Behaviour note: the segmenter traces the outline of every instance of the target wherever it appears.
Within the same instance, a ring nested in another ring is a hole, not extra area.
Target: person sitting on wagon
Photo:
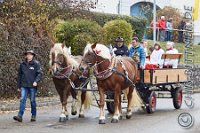
[[[145,68],[149,69],[152,68],[162,68],[163,66],[162,53],[163,55],[164,51],[161,47],[159,43],[157,43],[159,42],[155,43],[153,52],[152,53],[150,56],[150,60],[149,64],[146,64]]]
[[[117,37],[115,41],[116,43],[113,48],[116,50],[114,52],[116,56],[128,56],[129,55],[129,51],[128,48],[124,43],[124,39],[121,37]]]
[[[132,46],[131,47],[129,51],[129,57],[131,57],[134,61],[138,63],[139,67],[139,68],[144,69],[145,67],[145,60],[146,58],[144,50],[142,46],[138,43],[139,39],[137,37],[133,37],[131,43]]]
[[[165,59],[164,66],[166,68],[177,68],[178,66],[178,59]],[[166,54],[177,54],[178,52],[178,50],[174,48],[174,42],[167,42],[166,46],[167,52],[166,50]]]
[[[146,57],[148,56],[148,52],[147,48],[148,46],[148,42],[145,40],[144,40],[140,43],[142,43],[142,46],[144,50]]]

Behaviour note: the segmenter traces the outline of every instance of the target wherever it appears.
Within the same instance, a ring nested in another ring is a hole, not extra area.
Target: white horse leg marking
[[[101,110],[100,108],[100,113],[99,120],[105,120],[105,113],[103,107]]]
[[[84,104],[82,104],[80,109],[79,116],[80,117],[82,117],[80,118],[84,117]]]
[[[115,119],[119,120],[120,114],[118,108],[115,112],[115,115],[114,113],[113,119]]]
[[[71,110],[72,115],[76,115],[77,111],[77,106],[78,102],[77,99],[73,99],[72,103]]]

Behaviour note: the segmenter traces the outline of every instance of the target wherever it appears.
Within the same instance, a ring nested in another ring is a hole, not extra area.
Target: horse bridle
[[[83,75],[83,72],[80,76],[75,70],[75,66],[74,68],[72,65],[68,65],[68,66],[63,68],[59,68],[56,73],[53,73],[53,77],[59,79],[68,79],[70,84],[73,89],[77,89],[77,88],[79,89],[84,87],[89,81],[87,77]],[[71,74],[72,76],[73,74],[79,79],[86,79],[86,82],[84,82],[78,87],[76,87],[72,80],[70,78]],[[62,63],[58,61],[54,61],[51,63],[55,64],[55,63],[59,65],[63,64]],[[64,73],[61,72],[64,71]],[[80,69],[79,71],[81,72]],[[71,70],[70,68],[71,67]]]
[[[95,77],[99,79],[102,78],[109,77],[107,76],[112,74],[112,68],[113,70],[112,65],[112,61],[109,61],[110,64],[109,64],[108,68],[100,72],[98,72],[96,68],[97,68],[97,66],[105,62],[106,61],[108,60],[103,60],[99,62],[97,61],[96,62],[92,67],[91,64],[93,63],[86,61],[87,66],[89,66],[89,68],[94,67],[92,68],[94,73]],[[92,55],[97,59],[98,55],[96,54],[94,50],[93,49]]]

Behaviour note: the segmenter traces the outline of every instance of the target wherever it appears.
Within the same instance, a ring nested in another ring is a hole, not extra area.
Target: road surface
[[[66,133],[200,133],[200,94],[194,94],[195,104],[195,108],[191,110],[187,108],[187,106],[183,103],[181,110],[174,110],[171,99],[159,99],[157,103],[157,111],[153,114],[146,114],[145,112],[141,111],[134,112],[132,117],[130,120],[126,120],[125,113],[123,119],[119,123],[115,124],[110,123],[111,115],[107,113],[107,123],[104,125],[99,125],[98,122],[99,109],[93,106],[90,110],[87,111],[85,118],[79,118],[76,116],[70,116],[70,119],[65,123],[59,123],[58,118],[60,111],[60,105],[53,106],[49,107],[43,107],[38,109],[38,113],[37,122],[31,123],[30,120],[30,109],[27,109],[25,113],[23,123],[13,121],[12,117],[18,113],[16,112],[12,112],[4,114],[0,114],[0,133],[55,133],[59,132]],[[193,117],[195,119],[193,127],[190,129],[185,129],[181,127],[178,123],[178,115],[184,112],[189,112]]]

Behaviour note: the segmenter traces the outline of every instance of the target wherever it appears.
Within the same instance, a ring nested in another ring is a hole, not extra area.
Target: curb
[[[2,113],[8,111],[15,111],[19,109],[19,107],[20,99],[15,99],[17,100],[12,100],[0,101],[0,113]],[[54,97],[50,97],[38,98],[36,99],[37,107],[50,106],[52,106],[60,104],[60,101],[58,96]],[[26,104],[26,108],[30,108],[31,107],[30,105],[30,101],[31,100],[27,99]]]

